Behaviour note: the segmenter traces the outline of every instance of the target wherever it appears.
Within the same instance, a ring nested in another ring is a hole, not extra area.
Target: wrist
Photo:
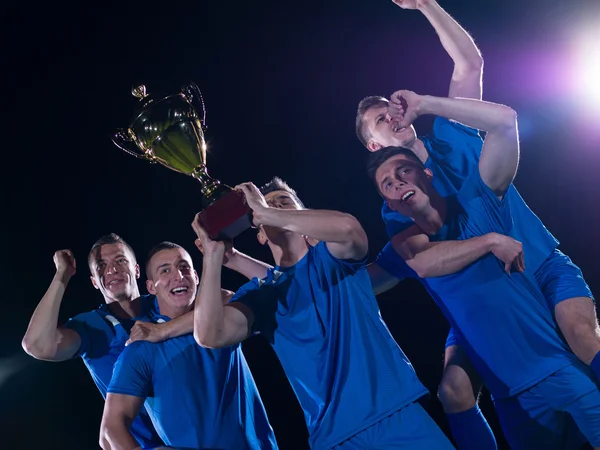
[[[64,270],[57,270],[54,276],[54,280],[61,283],[65,285],[67,285],[70,280],[72,276],[68,271]]]
[[[428,11],[427,10],[437,6],[437,3],[433,0],[417,0],[416,3],[416,7],[419,11],[424,12]]]
[[[498,239],[498,233],[492,232],[483,236],[483,237],[485,241],[487,251],[489,252],[493,251],[494,247],[497,245]]]
[[[416,106],[415,111],[418,116],[429,114],[435,114],[435,106],[436,98],[432,96],[428,95],[420,95],[418,104]]]

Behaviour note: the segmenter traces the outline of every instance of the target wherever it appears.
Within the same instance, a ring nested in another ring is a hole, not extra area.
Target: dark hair
[[[146,276],[149,281],[153,279],[149,268],[152,257],[161,251],[171,249],[181,249],[186,250],[181,246],[169,241],[162,241],[153,247],[149,252],[146,259],[146,264],[145,268],[146,272]]]
[[[421,160],[410,150],[402,147],[398,147],[388,146],[390,147],[385,147],[375,152],[371,152],[368,157],[367,164],[367,173],[376,185],[379,192],[379,187],[377,186],[376,175],[377,169],[389,159],[397,155],[405,155],[419,167],[424,170],[425,166]]]
[[[299,198],[295,190],[291,188],[288,184],[279,177],[273,177],[273,179],[261,187],[260,190],[263,196],[269,193],[277,191],[283,191],[291,194],[302,208],[305,208],[304,204]]]
[[[374,107],[388,106],[389,102],[386,98],[379,96],[371,96],[363,98],[359,103],[355,123],[355,129],[357,137],[366,148],[369,140],[372,137],[365,126],[364,117],[365,113],[370,109]]]
[[[118,235],[115,233],[110,233],[99,238],[92,246],[88,255],[88,266],[90,266],[96,250],[103,246],[103,245],[118,244],[124,245],[131,253],[134,259],[134,264],[136,264],[136,256],[131,246]]]

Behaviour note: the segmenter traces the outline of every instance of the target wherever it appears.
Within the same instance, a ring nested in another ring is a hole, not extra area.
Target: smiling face
[[[401,127],[398,120],[393,119],[388,113],[388,107],[383,105],[370,107],[364,114],[362,118],[368,139],[367,144],[368,151],[374,152],[388,146],[410,148],[417,138],[415,129],[412,125],[405,127]]]
[[[89,265],[92,274],[90,278],[95,288],[100,290],[104,297],[107,304],[114,302],[125,301],[129,301],[139,297],[139,292],[136,281],[140,275],[140,269],[131,250],[126,245],[119,243],[100,245],[91,252],[89,259]]]
[[[385,199],[390,208],[406,216],[413,218],[430,206],[430,200],[428,194],[432,176],[430,169],[425,169],[405,154],[398,154],[387,159],[384,163],[380,165],[375,174],[375,179],[378,189]]]
[[[190,308],[195,298],[197,285],[199,281],[190,256],[183,248],[168,248],[159,251],[153,255],[148,263],[148,279],[146,283],[148,292],[157,296],[161,313],[173,318]]]

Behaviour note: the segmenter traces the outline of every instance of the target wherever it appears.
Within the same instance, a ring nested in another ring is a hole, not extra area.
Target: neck
[[[426,234],[431,235],[437,233],[442,227],[446,217],[447,211],[447,201],[437,193],[438,192],[433,190],[429,193],[430,205],[422,211],[418,211],[412,219]]]
[[[194,305],[193,302],[188,305],[179,307],[169,305],[168,302],[161,300],[161,298],[158,298],[159,311],[161,315],[174,319],[185,314],[193,309]]]
[[[129,299],[123,300],[118,300],[107,302],[108,309],[115,317],[120,318],[133,318],[139,316],[141,313],[141,304],[140,299],[139,292],[135,292],[136,295]]]
[[[297,233],[290,233],[281,234],[277,242],[269,241],[269,246],[272,252],[275,263],[281,267],[289,267],[293,266],[305,256],[308,250],[308,245],[304,237]]]
[[[405,147],[413,152],[421,161],[424,165],[426,163],[429,157],[427,149],[424,144],[419,138],[415,138],[412,142],[406,145]]]

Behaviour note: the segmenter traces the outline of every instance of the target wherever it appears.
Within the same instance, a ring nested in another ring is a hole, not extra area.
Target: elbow
[[[198,345],[204,348],[213,349],[221,348],[220,342],[215,333],[209,333],[205,331],[194,329],[193,335],[195,340]]]
[[[365,256],[368,251],[368,238],[363,228],[358,220],[354,216],[346,215],[342,226],[341,235],[345,236],[346,239],[354,244],[353,246],[356,250],[355,258],[359,259]]]
[[[99,446],[104,450],[110,450],[111,448],[108,428],[104,422],[101,425],[99,440]]]
[[[502,105],[502,113],[500,118],[498,121],[498,129],[503,131],[507,134],[514,134],[517,129],[517,118],[518,114],[513,108]]]
[[[418,262],[414,260],[407,260],[406,262],[409,267],[416,273],[419,278],[423,279],[435,276],[430,266]]]
[[[44,349],[39,346],[40,345],[26,336],[21,340],[21,345],[24,351],[29,355],[37,359],[42,360],[46,360],[51,359],[52,354],[48,349]]]

